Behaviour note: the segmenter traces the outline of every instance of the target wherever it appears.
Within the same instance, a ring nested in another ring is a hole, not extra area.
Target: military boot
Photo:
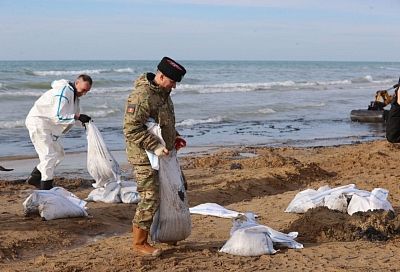
[[[40,190],[49,190],[53,188],[53,180],[49,180],[45,181],[40,181]]]
[[[147,241],[148,233],[148,231],[142,229],[136,226],[133,226],[133,250],[138,253],[144,255],[150,255],[156,257],[160,255],[161,254],[161,250],[151,246]]]
[[[39,189],[41,186],[41,172],[35,167],[26,181],[29,185],[32,185]]]

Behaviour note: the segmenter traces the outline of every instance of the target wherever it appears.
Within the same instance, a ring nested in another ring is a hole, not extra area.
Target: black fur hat
[[[184,75],[185,75],[186,71],[184,67],[175,61],[168,57],[164,57],[160,62],[157,67],[159,71],[169,78],[177,82],[180,82]]]

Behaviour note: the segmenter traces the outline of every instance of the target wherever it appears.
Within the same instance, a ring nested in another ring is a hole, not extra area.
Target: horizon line
[[[380,62],[395,63],[399,63],[400,60],[395,61],[381,60],[286,60],[282,59],[276,60],[268,60],[264,59],[260,60],[250,59],[178,59],[176,60],[183,61],[193,61],[200,62],[213,61],[236,62],[241,62],[239,61],[248,62]],[[158,61],[161,59],[0,59],[1,62],[13,61],[17,62],[40,61],[46,62],[45,61],[51,62],[52,61],[74,61],[78,62],[85,61]]]

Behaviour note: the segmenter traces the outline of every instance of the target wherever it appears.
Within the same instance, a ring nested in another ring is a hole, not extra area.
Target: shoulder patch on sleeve
[[[136,104],[128,104],[127,106],[126,113],[131,113],[133,114],[135,112]]]

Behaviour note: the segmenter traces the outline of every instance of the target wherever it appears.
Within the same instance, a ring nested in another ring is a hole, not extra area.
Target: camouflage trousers
[[[150,227],[153,221],[153,218],[158,208],[160,203],[159,196],[159,180],[158,171],[151,168],[151,164],[145,165],[133,165],[134,171],[135,176],[137,184],[137,189],[141,199],[137,206],[135,215],[132,223],[138,227],[145,230],[150,231]]]

